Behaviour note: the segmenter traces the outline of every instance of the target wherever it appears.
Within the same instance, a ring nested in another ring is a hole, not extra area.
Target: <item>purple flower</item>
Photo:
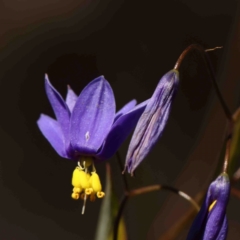
[[[224,240],[227,238],[228,226],[226,214],[226,210],[228,202],[230,191],[230,184],[228,176],[226,173],[222,173],[216,180],[212,182],[208,189],[207,195],[203,204],[191,227],[186,240]]]
[[[138,120],[145,108],[147,101],[136,106],[136,101],[132,100],[119,111],[115,114],[115,99],[110,85],[103,76],[96,78],[86,86],[78,97],[69,86],[67,96],[65,101],[49,81],[47,74],[45,80],[45,87],[48,98],[51,104],[57,120],[43,114],[42,113],[37,122],[39,128],[43,134],[55,150],[61,157],[78,161],[78,165],[73,172],[72,181],[73,188],[72,199],[83,199],[84,203],[82,213],[84,213],[87,197],[93,202],[96,197],[101,198],[105,195],[102,191],[102,187],[101,182],[96,170],[94,163],[97,160],[101,161],[112,157],[117,150],[136,125]]]
[[[92,81],[86,86],[78,97],[69,86],[65,101],[54,87],[50,83],[47,74],[45,77],[45,87],[48,98],[51,104],[56,117],[56,120],[42,113],[37,122],[39,129],[55,150],[61,157],[74,160],[78,160],[83,156],[91,157],[95,160],[104,160],[112,157],[117,150],[133,129],[145,108],[147,101],[135,106],[137,101],[133,100],[127,104],[119,111],[115,114],[115,101],[113,92],[110,85],[102,75]]]
[[[132,174],[136,168],[147,155],[156,143],[160,136],[161,136],[167,122],[169,115],[173,99],[177,90],[179,81],[179,75],[177,70],[171,70],[162,77],[158,84],[156,89],[148,102],[146,107],[142,115],[139,120],[131,140],[128,151],[126,159],[125,167],[128,168],[128,172]]]

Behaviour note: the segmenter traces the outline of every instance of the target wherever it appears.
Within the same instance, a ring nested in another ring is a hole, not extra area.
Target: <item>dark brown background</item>
[[[237,8],[237,1],[194,1],[188,0],[150,1],[98,0],[94,1],[30,0],[0,0],[0,7],[0,138],[1,142],[0,169],[0,239],[13,240],[55,239],[62,240],[93,240],[101,201],[87,204],[86,214],[81,216],[81,202],[75,202],[70,197],[72,188],[70,184],[74,163],[60,158],[54,151],[38,130],[36,123],[40,113],[53,114],[44,91],[44,72],[48,73],[53,84],[62,94],[66,94],[66,85],[70,84],[77,93],[91,80],[99,75],[104,75],[111,84],[115,94],[118,108],[133,98],[142,101],[150,97],[156,85],[163,74],[172,69],[179,55],[189,44],[198,43],[207,48],[223,45],[225,49],[210,53],[214,68],[218,73],[218,80],[232,111],[239,105],[240,75],[239,70],[240,54],[239,33],[239,12]],[[148,157],[137,170],[135,178],[128,178],[131,187],[145,186],[149,184],[162,183],[176,186],[192,195],[210,183],[221,144],[226,122],[222,111],[217,101],[205,69],[198,54],[190,54],[181,68],[181,85],[173,106],[171,117],[162,138]],[[190,205],[181,199],[167,192],[150,194],[132,199],[127,206],[125,216],[130,240],[155,239],[177,220]],[[239,202],[233,198],[229,203],[228,213],[230,224],[229,239],[240,239],[239,225],[240,217]],[[119,197],[123,187],[115,158],[110,160],[114,176],[113,182]],[[103,180],[105,175],[104,163],[96,166]],[[128,141],[121,147],[121,154],[124,160],[127,149]]]

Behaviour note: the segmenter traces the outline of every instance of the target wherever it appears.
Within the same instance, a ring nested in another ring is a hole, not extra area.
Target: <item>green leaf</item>
[[[100,211],[99,216],[96,233],[95,238],[95,240],[104,240],[108,239],[109,234],[111,229],[112,221],[112,208],[111,204],[112,192],[111,178],[110,165],[108,164],[106,164],[106,179],[105,196],[102,201],[102,203]]]
[[[101,209],[100,210],[97,228],[95,238],[95,240],[112,240],[113,238],[113,227],[114,221],[118,211],[119,205],[116,197],[112,190],[110,165],[106,163],[106,179],[105,196],[102,201]],[[125,224],[123,219],[122,217],[119,224],[118,233],[118,240],[127,240],[127,234]]]

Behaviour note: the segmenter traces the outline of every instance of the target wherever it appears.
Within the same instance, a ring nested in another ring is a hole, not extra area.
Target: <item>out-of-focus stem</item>
[[[231,190],[231,195],[232,195],[240,200],[240,190],[236,188],[232,187]]]
[[[196,213],[195,209],[191,208],[173,225],[162,235],[160,236],[158,240],[173,240],[177,238],[181,232],[186,226],[186,225],[190,223],[196,215]],[[200,192],[199,192],[194,199],[194,200],[196,203],[200,203],[202,200],[204,196],[206,191],[205,190]]]
[[[164,185],[152,185],[150,186],[144,187],[128,191],[126,191],[124,196],[122,198],[118,212],[118,213],[115,220],[114,227],[114,236],[113,240],[117,240],[118,232],[118,228],[120,220],[127,202],[129,198],[143,194],[155,191],[161,190],[165,190],[170,191],[180,196],[190,202],[194,208],[192,209],[194,209],[193,213],[195,213],[199,211],[199,206],[195,200],[185,193],[177,189],[170,186]]]

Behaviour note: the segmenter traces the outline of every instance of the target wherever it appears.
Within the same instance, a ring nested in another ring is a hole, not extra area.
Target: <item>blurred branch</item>
[[[240,200],[240,190],[236,188],[232,187],[231,190],[231,195],[232,195]]]
[[[176,239],[177,235],[178,237],[183,228],[189,224],[193,219],[195,217],[196,213],[195,209],[191,208],[173,225],[162,235],[160,236],[158,240],[171,240]],[[194,199],[194,202],[198,204],[201,202],[204,196],[206,191],[205,190],[200,192],[199,192]]]
[[[234,183],[240,180],[240,168],[238,168],[238,169],[234,174],[231,180],[232,182],[233,183]]]
[[[196,201],[193,199],[187,194],[177,189],[170,186],[164,185],[159,185],[153,185],[136,189],[128,191],[126,191],[124,196],[122,198],[118,212],[118,213],[115,220],[114,227],[114,236],[113,240],[117,240],[118,232],[118,228],[120,220],[127,202],[129,199],[129,198],[147,193],[155,191],[164,190],[166,190],[174,193],[178,195],[186,200],[192,204],[193,208],[191,210],[194,212],[191,214],[194,214],[199,211],[200,208]]]

